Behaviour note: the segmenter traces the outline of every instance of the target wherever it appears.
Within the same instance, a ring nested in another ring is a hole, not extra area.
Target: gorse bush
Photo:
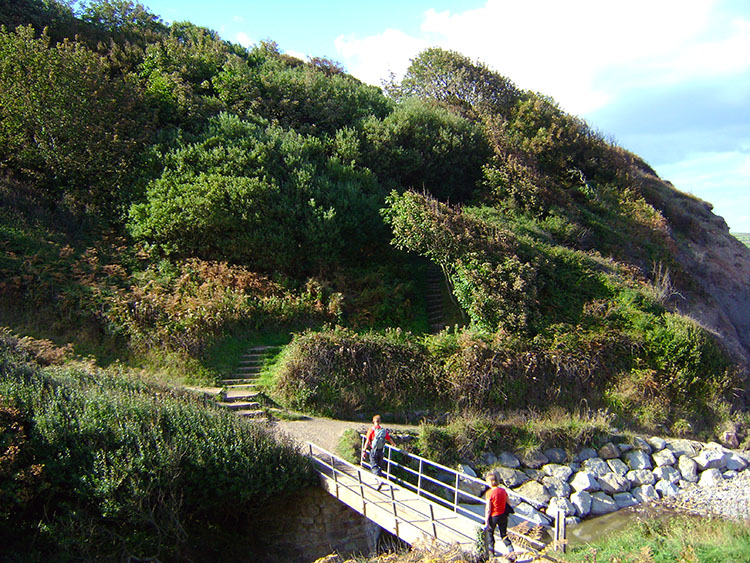
[[[29,518],[16,524],[39,533],[38,550],[49,548],[75,558],[111,558],[123,553],[139,557],[147,555],[176,560],[195,546],[203,534],[216,525],[231,526],[229,513],[252,520],[252,511],[274,496],[313,482],[311,464],[289,445],[277,442],[262,429],[226,412],[207,408],[194,399],[120,374],[99,372],[85,365],[40,369],[29,363],[18,341],[5,334],[0,339],[0,395],[15,405],[14,415],[31,429],[26,440],[16,431],[16,441],[21,441],[31,471],[38,466],[44,487],[36,487],[29,474],[24,480],[16,470],[16,482],[26,488],[27,499],[16,495],[16,506],[22,500],[47,510],[22,513]]]

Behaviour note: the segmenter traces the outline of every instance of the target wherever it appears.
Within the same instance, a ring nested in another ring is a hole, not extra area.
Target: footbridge
[[[354,465],[308,441],[307,452],[321,478],[324,488],[337,499],[410,545],[426,541],[448,546],[458,545],[463,551],[476,553],[481,542],[484,520],[485,500],[481,496],[485,485],[483,481],[403,450],[387,445],[383,477],[376,476],[366,467]],[[541,541],[538,527],[531,523],[508,530],[518,561],[557,560],[548,553],[564,545],[564,516],[561,512],[556,518],[554,540],[551,544]],[[495,549],[502,554],[506,549],[501,538],[495,537]],[[526,500],[512,491],[507,491],[515,503]]]

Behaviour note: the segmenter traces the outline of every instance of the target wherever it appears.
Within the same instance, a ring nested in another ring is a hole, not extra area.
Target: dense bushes
[[[35,509],[19,513],[26,518],[13,521],[13,529],[1,526],[7,555],[11,545],[27,551],[30,544],[14,545],[13,530],[32,531],[37,534],[36,548],[40,557],[48,548],[55,557],[110,559],[129,556],[179,560],[201,541],[208,542],[203,552],[219,547],[210,530],[223,525],[226,531],[243,518],[251,519],[253,510],[274,496],[312,482],[312,467],[291,446],[275,442],[265,431],[230,414],[204,407],[198,402],[164,388],[155,387],[121,374],[100,372],[86,366],[40,369],[32,365],[17,341],[5,334],[0,339],[0,395],[17,409],[8,411],[30,429],[22,450],[28,471],[38,467],[44,487],[26,484],[26,503]]]

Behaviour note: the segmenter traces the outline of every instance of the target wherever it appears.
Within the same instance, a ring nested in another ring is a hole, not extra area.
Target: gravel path
[[[361,421],[347,421],[318,417],[310,417],[297,421],[278,420],[274,424],[275,430],[287,435],[303,446],[309,441],[331,452],[336,453],[338,442],[344,432],[348,429],[353,429],[364,433],[371,426],[371,422]],[[417,426],[384,422],[383,426],[391,431],[412,430],[418,430]]]
[[[706,487],[695,485],[682,490],[678,496],[664,499],[659,502],[662,506],[698,515],[714,516],[736,520],[750,520],[750,469],[738,473],[734,478],[725,480],[716,486]]]

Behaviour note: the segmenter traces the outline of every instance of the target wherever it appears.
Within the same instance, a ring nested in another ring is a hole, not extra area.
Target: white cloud
[[[310,57],[306,54],[298,51],[292,50],[285,50],[284,52],[288,55],[294,57],[303,61],[307,61]]]
[[[237,42],[244,47],[249,48],[255,43],[251,37],[247,34],[243,32],[238,32],[235,37]]]
[[[236,23],[243,23],[245,22],[245,18],[244,17],[239,15],[236,15],[232,17],[232,21]]]
[[[366,82],[377,84],[392,70],[399,76],[407,67],[409,59],[428,46],[435,45],[454,50],[484,62],[522,87],[551,95],[567,110],[580,115],[601,106],[617,95],[618,84],[616,80],[602,81],[598,75],[614,67],[624,86],[637,82],[686,80],[692,77],[750,68],[750,24],[747,20],[725,18],[718,13],[714,0],[634,0],[617,3],[594,0],[561,1],[557,0],[488,0],[482,8],[460,12],[427,10],[421,25],[421,36],[415,37],[394,29],[368,37],[342,36],[336,39],[336,48],[350,72]],[[708,36],[708,27],[722,26],[718,36]]]

